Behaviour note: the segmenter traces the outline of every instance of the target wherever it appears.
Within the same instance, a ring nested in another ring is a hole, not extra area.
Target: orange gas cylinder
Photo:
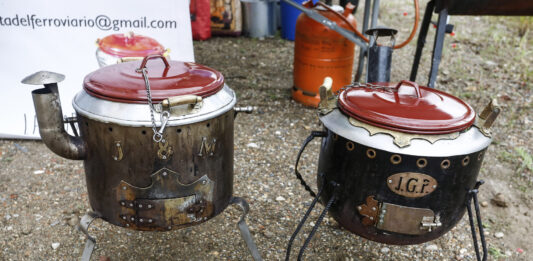
[[[354,54],[354,44],[336,32],[313,20],[303,13],[298,18],[296,24],[294,60],[293,83],[292,95],[293,99],[305,105],[310,106],[317,107],[320,99],[318,93],[318,89],[326,76],[332,77],[333,81],[332,89],[334,92],[351,83]],[[335,22],[340,26],[348,30],[353,30],[347,23],[351,23],[355,29],[356,24],[355,17],[351,14],[355,6],[348,2],[343,13],[337,12],[343,9],[339,6],[335,6],[329,10],[320,5],[313,5],[312,0],[302,4],[306,7],[315,9],[322,15]]]

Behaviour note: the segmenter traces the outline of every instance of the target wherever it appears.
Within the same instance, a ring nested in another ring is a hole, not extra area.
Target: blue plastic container
[[[285,1],[280,1],[281,23],[281,34],[282,38],[289,40],[294,41],[295,37],[295,28],[297,19],[301,12],[301,11],[284,2]],[[307,0],[291,0],[300,4]]]

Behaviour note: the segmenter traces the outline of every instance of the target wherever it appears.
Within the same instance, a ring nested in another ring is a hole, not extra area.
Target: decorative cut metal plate
[[[427,220],[435,220],[435,214],[431,209],[417,208],[402,206],[383,202],[381,206],[379,217],[376,227],[381,230],[403,234],[412,235],[420,235],[432,231],[423,226],[423,222],[427,222]]]
[[[416,198],[425,196],[431,193],[436,189],[438,184],[436,180],[432,177],[428,175],[420,173],[412,172],[405,172],[392,175],[387,178],[387,185],[391,191],[399,195],[410,198]]]
[[[179,174],[166,168],[164,168],[151,175],[152,183],[150,186],[142,188],[136,187],[122,180],[116,189],[118,202],[121,208],[120,217],[123,222],[124,226],[132,228],[151,230],[159,229],[164,230],[169,230],[176,226],[186,225],[191,223],[204,221],[212,216],[214,210],[212,200],[213,200],[214,182],[205,175],[191,184],[182,184],[179,180]]]
[[[366,204],[364,204],[357,206],[357,209],[359,213],[363,216],[362,223],[362,224],[367,226],[376,224],[379,210],[379,202],[373,197],[375,196],[368,196],[366,199]]]
[[[411,140],[416,139],[420,139],[425,140],[431,143],[435,143],[436,141],[445,139],[452,140],[458,138],[460,134],[459,132],[456,132],[448,134],[431,135],[421,134],[412,134],[396,131],[386,129],[378,127],[362,122],[350,117],[349,120],[350,124],[354,126],[363,128],[369,132],[370,136],[380,133],[389,135],[393,137],[394,144],[401,148],[406,147],[410,145]]]

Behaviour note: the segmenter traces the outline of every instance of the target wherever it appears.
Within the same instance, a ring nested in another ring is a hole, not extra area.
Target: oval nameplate
[[[387,178],[387,184],[390,190],[399,195],[406,197],[413,198],[422,197],[427,195],[431,193],[436,189],[438,184],[436,180],[432,177],[428,175],[420,173],[412,172],[404,172],[392,175]]]

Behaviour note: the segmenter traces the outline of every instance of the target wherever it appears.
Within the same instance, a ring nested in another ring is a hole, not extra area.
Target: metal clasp
[[[163,140],[163,134],[169,119],[170,115],[171,114],[167,111],[163,111],[160,116],[160,120],[161,124],[160,128],[158,131],[154,131],[153,139],[154,141],[159,143],[160,142]]]
[[[165,129],[169,119],[170,115],[171,114],[167,111],[165,111],[161,113],[161,119],[160,117],[161,125],[161,126],[158,132],[161,136],[162,135]]]
[[[422,217],[422,219],[420,229],[422,230],[426,230],[430,233],[433,229],[434,228],[442,226],[439,215],[435,215],[434,217],[430,216],[426,216]]]

